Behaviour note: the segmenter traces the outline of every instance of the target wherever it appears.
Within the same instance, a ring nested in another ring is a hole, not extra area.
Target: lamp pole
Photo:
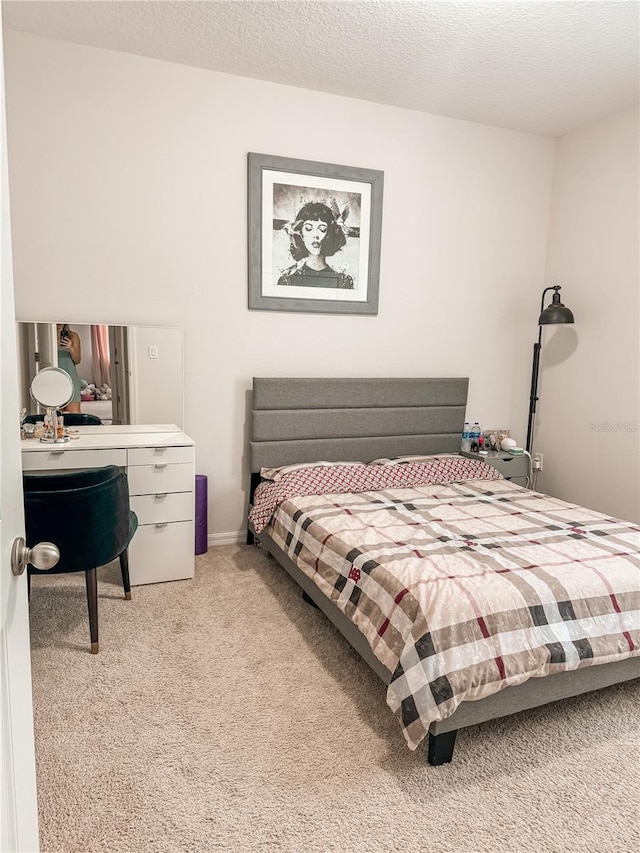
[[[531,382],[530,399],[526,445],[526,452],[531,453],[532,446],[533,431],[536,409],[536,404],[538,400],[537,392],[539,371],[539,366],[541,346],[541,338],[542,330],[540,326],[538,339],[533,348],[533,361]]]
[[[538,340],[534,344],[528,422],[526,445],[526,452],[531,453],[533,441],[533,434],[537,400],[539,399],[537,395],[539,375],[540,354],[542,347],[542,325],[555,324],[574,323],[573,313],[561,303],[559,292],[562,286],[550,286],[543,290],[541,301],[541,309],[538,324],[539,329]],[[545,309],[544,304],[546,293],[554,291],[551,304]]]

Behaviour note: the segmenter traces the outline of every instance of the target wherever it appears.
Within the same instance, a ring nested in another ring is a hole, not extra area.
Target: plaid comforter
[[[318,496],[289,496],[276,507],[267,530],[273,539],[365,635],[374,654],[392,674],[386,701],[400,720],[409,747],[414,750],[427,733],[431,723],[451,715],[462,701],[479,699],[532,678],[640,655],[640,530],[637,526],[511,484],[505,480],[472,479],[459,483],[405,487]]]

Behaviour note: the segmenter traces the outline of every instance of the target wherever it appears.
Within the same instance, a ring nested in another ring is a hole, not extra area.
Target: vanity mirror
[[[67,405],[73,396],[73,383],[69,374],[60,368],[54,367],[48,367],[39,371],[33,379],[30,388],[30,396],[37,404],[45,408],[47,412],[45,435],[39,439],[43,443],[63,443],[70,440],[64,433],[62,422],[57,415],[57,410]]]
[[[17,325],[21,398],[21,404],[31,415],[37,412],[30,394],[30,386],[35,377],[47,367],[60,367],[66,369],[74,362],[80,387],[80,412],[99,416],[103,424],[174,424],[183,429],[183,336],[181,328],[171,327],[68,323],[19,321]],[[64,331],[75,334],[77,341],[70,355],[67,335],[60,334]]]

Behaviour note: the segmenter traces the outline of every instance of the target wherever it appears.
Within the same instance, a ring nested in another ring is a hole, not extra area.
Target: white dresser
[[[25,472],[61,471],[114,464],[125,470],[128,476],[131,508],[138,515],[139,527],[129,547],[129,562],[131,585],[192,578],[194,573],[195,531],[194,519],[195,465],[193,440],[174,425],[126,425],[122,426],[88,426],[71,429],[72,441],[59,445],[44,444],[35,439],[22,440],[22,465]],[[79,531],[79,535],[90,535],[90,531]]]

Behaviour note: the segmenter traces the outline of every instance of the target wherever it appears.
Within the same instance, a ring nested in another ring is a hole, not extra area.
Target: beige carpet
[[[431,769],[422,751],[410,752],[385,701],[385,688],[319,612],[306,605],[284,571],[253,547],[215,547],[198,559],[196,580],[134,588],[132,602],[122,600],[117,565],[103,568],[99,584],[101,653],[90,656],[83,575],[39,577],[33,583],[31,614],[41,841],[44,853],[82,851],[158,851],[252,851],[404,853],[623,853],[640,849],[639,681],[460,732],[452,765]]]

